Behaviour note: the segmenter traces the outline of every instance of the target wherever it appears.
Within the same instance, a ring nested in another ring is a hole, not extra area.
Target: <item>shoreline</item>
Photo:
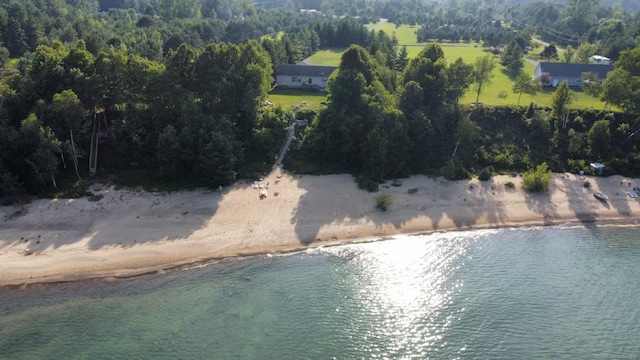
[[[0,207],[0,290],[22,288],[32,284],[126,278],[175,270],[190,266],[228,259],[261,255],[297,252],[312,248],[387,240],[395,236],[427,235],[441,232],[545,226],[573,226],[640,225],[640,198],[629,197],[627,192],[638,186],[635,179],[613,176],[607,178],[583,177],[570,174],[554,174],[549,193],[526,193],[520,186],[520,178],[497,176],[486,182],[474,180],[451,181],[417,175],[403,180],[402,186],[395,187],[389,182],[381,187],[381,192],[390,194],[396,200],[387,213],[374,210],[373,194],[358,189],[351,175],[289,175],[277,169],[263,180],[272,184],[265,199],[259,199],[259,192],[251,183],[239,182],[221,193],[202,190],[166,194],[114,189],[110,187],[93,188],[105,197],[92,203],[86,199],[64,200],[36,200],[17,215],[14,207]],[[609,202],[602,202],[591,196],[596,190],[609,194]],[[591,188],[583,188],[586,178],[591,182]],[[25,257],[27,247],[33,254]],[[513,181],[515,188],[504,186]]]
[[[122,269],[120,273],[112,275],[105,274],[95,275],[81,275],[59,278],[48,276],[42,279],[35,278],[21,279],[16,279],[17,283],[0,284],[0,292],[24,289],[31,286],[101,281],[107,282],[130,279],[176,271],[219,263],[223,261],[229,261],[262,256],[283,256],[300,253],[309,250],[358,244],[375,243],[385,241],[398,240],[398,237],[428,236],[430,235],[457,232],[462,233],[471,231],[517,229],[530,229],[550,227],[559,227],[585,228],[589,224],[599,224],[596,226],[601,228],[614,227],[640,227],[640,222],[630,222],[626,219],[618,218],[608,218],[585,224],[577,221],[554,224],[535,223],[519,224],[514,224],[496,227],[481,227],[469,229],[435,230],[413,233],[401,233],[387,237],[346,239],[315,243],[305,247],[295,247],[280,249],[273,251],[265,251],[241,253],[230,255],[221,255],[180,263],[172,263],[151,268],[129,269]]]

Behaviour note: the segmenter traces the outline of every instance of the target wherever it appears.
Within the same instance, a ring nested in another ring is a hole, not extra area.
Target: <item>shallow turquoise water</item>
[[[97,282],[40,286],[0,294],[0,359],[410,359],[444,358],[534,359],[638,358],[640,354],[640,237],[638,228],[582,229],[539,228],[533,229],[452,233],[410,237],[383,242],[336,247],[285,256],[248,258],[111,283]]]

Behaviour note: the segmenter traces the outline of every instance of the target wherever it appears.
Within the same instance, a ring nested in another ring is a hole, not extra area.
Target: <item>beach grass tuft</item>
[[[387,211],[389,207],[393,204],[394,200],[392,196],[388,194],[381,193],[381,194],[376,195],[374,199],[375,201],[375,205],[376,209],[378,209],[382,211]]]

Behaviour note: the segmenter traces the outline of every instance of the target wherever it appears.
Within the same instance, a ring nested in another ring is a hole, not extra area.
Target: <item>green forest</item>
[[[553,172],[587,170],[590,161],[606,162],[609,173],[636,176],[640,173],[637,133],[640,129],[640,17],[636,3],[593,0],[541,1],[473,0],[407,0],[403,1],[325,0],[248,1],[242,0],[7,0],[0,3],[0,197],[7,204],[32,196],[84,196],[90,174],[130,184],[161,184],[165,188],[227,185],[239,179],[257,177],[269,170],[295,115],[310,121],[310,125],[298,132],[284,166],[293,171],[317,174],[343,172],[353,173],[362,187],[374,190],[382,180],[424,173],[456,180],[486,172],[520,172],[546,162]],[[540,90],[538,82],[522,72],[522,62],[535,38],[553,43],[544,50],[565,49],[548,55],[567,62],[597,54],[612,58],[615,68],[603,83],[591,80],[583,91],[607,103],[607,109],[569,109],[572,99],[565,83],[555,89],[552,106],[543,108],[529,101]],[[329,77],[326,101],[318,110],[298,110],[264,104],[274,85],[274,72],[279,64],[295,64],[323,48],[345,47],[338,70]],[[496,66],[495,53],[517,85],[508,90],[522,98],[523,106],[489,107],[477,103]],[[418,55],[410,59],[393,34],[366,28],[380,18],[416,26],[418,41],[426,43]],[[472,62],[444,58],[441,42],[476,42],[488,53]],[[477,94],[475,104],[461,104],[459,100],[468,90]],[[309,15],[299,9],[321,10],[321,15]],[[93,146],[101,149],[91,158]]]

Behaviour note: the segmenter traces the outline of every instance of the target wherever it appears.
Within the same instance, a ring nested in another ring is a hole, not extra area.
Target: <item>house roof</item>
[[[337,69],[337,67],[331,66],[302,65],[284,64],[279,65],[276,73],[277,75],[294,76],[321,77],[328,77],[331,73]]]
[[[603,80],[607,77],[607,73],[613,71],[614,67],[611,65],[594,64],[574,63],[557,63],[541,62],[539,65],[542,72],[546,72],[555,77],[573,77],[580,78],[584,72],[592,72],[598,74],[599,79]]]

